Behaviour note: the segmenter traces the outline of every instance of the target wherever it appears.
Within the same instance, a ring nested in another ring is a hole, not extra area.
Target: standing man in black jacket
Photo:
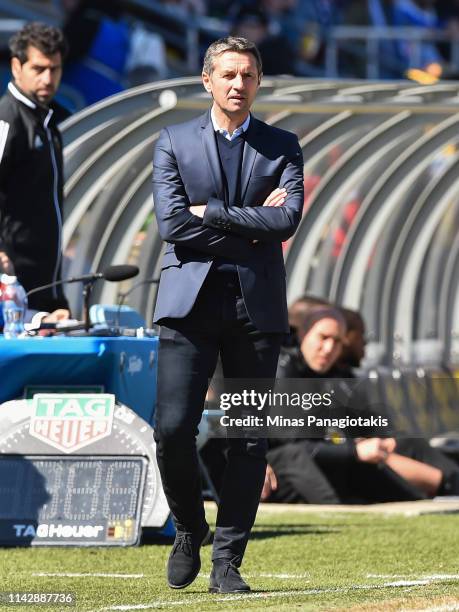
[[[243,38],[228,37],[212,43],[205,54],[202,78],[206,91],[212,95],[212,107],[203,115],[185,123],[164,128],[156,144],[153,181],[155,211],[160,234],[167,244],[164,256],[154,320],[161,325],[158,364],[158,399],[155,415],[155,435],[158,464],[165,492],[177,529],[176,540],[168,561],[168,583],[171,588],[184,588],[193,582],[200,570],[200,547],[209,535],[202,498],[196,440],[209,382],[221,354],[223,374],[228,378],[274,379],[281,342],[288,329],[285,274],[281,243],[293,235],[300,221],[303,204],[303,158],[296,135],[259,121],[250,111],[260,84],[262,73],[261,59],[255,44]],[[209,587],[212,593],[246,592],[251,589],[240,576],[239,570],[256,514],[266,468],[266,440],[248,439],[230,439],[227,465],[223,478],[212,555],[213,565]]]
[[[8,85],[8,90],[0,101],[0,266],[5,273],[15,274],[27,292],[35,287],[57,281],[61,275],[62,241],[63,171],[62,140],[57,125],[66,115],[66,110],[51,101],[57,92],[62,74],[62,64],[67,48],[62,32],[54,27],[35,22],[27,25],[10,39],[12,80]],[[68,303],[60,287],[32,295],[29,304],[30,308],[43,311],[66,310],[59,318],[68,313]]]

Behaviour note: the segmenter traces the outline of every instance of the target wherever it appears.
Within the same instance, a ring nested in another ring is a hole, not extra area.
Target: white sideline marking
[[[446,580],[450,579],[455,580],[459,580],[459,574],[436,574],[432,575],[427,575],[423,577],[425,578],[435,580],[437,579],[442,580]]]
[[[369,578],[382,578],[386,579],[391,578],[399,578],[427,580],[459,580],[459,574],[434,574],[430,575],[422,574],[367,574],[366,577]]]
[[[258,577],[267,578],[290,579],[306,579],[309,581],[310,574],[292,574],[282,573],[278,574],[270,573],[259,573],[257,574],[246,574],[247,577],[253,577],[257,578]]]
[[[394,587],[418,586],[428,584],[430,581],[403,581],[372,585],[352,585],[348,587],[340,587],[322,588],[303,590],[287,590],[272,592],[260,592],[232,595],[228,595],[223,597],[191,599],[190,600],[158,601],[147,604],[118,605],[100,608],[98,612],[117,610],[121,611],[138,610],[155,609],[170,606],[192,606],[200,603],[220,602],[242,600],[275,598],[288,596],[309,595],[315,595],[327,593],[344,593],[355,590],[375,590]]]
[[[425,580],[401,580],[384,584],[383,586],[390,587],[415,586],[416,585],[426,585],[430,583],[432,581],[428,580],[424,579]]]
[[[402,610],[401,612],[457,612],[459,609],[459,604],[445,604],[440,606],[422,609],[417,608],[407,609]]]
[[[289,579],[307,579],[309,582],[310,574],[300,574],[278,573],[280,574],[274,573],[244,573],[244,576],[248,578],[266,578]],[[208,579],[210,575],[201,573],[197,575],[199,578]]]
[[[127,574],[105,573],[57,573],[38,572],[30,574],[35,577],[63,577],[67,578],[86,577],[114,578],[129,579],[138,579],[146,577],[144,574]]]

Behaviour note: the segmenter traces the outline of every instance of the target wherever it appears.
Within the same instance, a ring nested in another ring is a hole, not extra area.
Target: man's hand
[[[358,458],[360,461],[368,463],[380,463],[386,461],[390,453],[394,450],[396,443],[393,438],[369,438],[367,439],[361,439],[356,442],[356,450]]]
[[[67,309],[58,309],[43,317],[40,323],[49,323],[56,324],[62,321],[70,320],[70,311]],[[46,336],[44,337],[55,335],[56,331],[55,327],[50,329],[40,329],[38,333],[39,336]]]
[[[271,466],[268,463],[266,470],[264,483],[260,499],[264,501],[270,497],[271,493],[277,489],[277,479],[273,470]]]
[[[12,262],[11,260],[6,253],[7,252],[0,251],[0,272],[9,275],[14,275],[15,273],[14,267]]]
[[[282,206],[285,202],[287,192],[285,188],[275,188],[268,196],[262,206],[266,206],[277,207]],[[189,206],[189,211],[194,215],[203,218],[206,210],[206,204],[193,204]]]
[[[50,313],[43,318],[42,321],[46,323],[56,323],[61,321],[68,320],[70,317],[70,311],[67,309],[58,309]]]
[[[287,192],[285,188],[277,188],[271,192],[268,196],[262,206],[266,206],[277,207],[282,206],[285,202],[285,197],[286,199]],[[258,240],[253,240],[252,243],[254,244],[258,243]]]
[[[192,214],[201,218],[201,220],[204,216],[206,209],[207,204],[194,204],[189,206],[189,210]]]
[[[285,188],[275,188],[268,196],[262,206],[273,207],[278,207],[283,205],[287,196],[287,192]],[[202,219],[204,216],[206,209],[207,204],[193,204],[189,206],[189,211],[194,215]],[[259,241],[257,240],[253,240],[252,243],[255,244]]]
[[[286,195],[287,197],[287,192],[285,188],[277,188],[271,192],[268,196],[262,206],[269,206],[276,207],[281,206],[285,203]]]

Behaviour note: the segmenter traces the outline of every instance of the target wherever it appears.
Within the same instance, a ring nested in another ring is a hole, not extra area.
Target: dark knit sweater
[[[224,186],[225,202],[227,206],[241,206],[241,175],[243,151],[245,141],[243,135],[237,137],[231,141],[227,139],[217,131],[215,135],[222,173]],[[236,267],[232,262],[224,258],[220,257],[215,259],[213,267],[219,271],[238,273]]]

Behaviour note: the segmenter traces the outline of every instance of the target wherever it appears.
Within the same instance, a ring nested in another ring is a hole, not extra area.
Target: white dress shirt
[[[249,126],[251,116],[249,112],[249,114],[243,124],[235,129],[231,135],[225,128],[220,128],[218,124],[214,115],[213,108],[211,110],[211,118],[214,130],[214,131],[218,132],[224,136],[227,140],[232,141],[247,130]]]

